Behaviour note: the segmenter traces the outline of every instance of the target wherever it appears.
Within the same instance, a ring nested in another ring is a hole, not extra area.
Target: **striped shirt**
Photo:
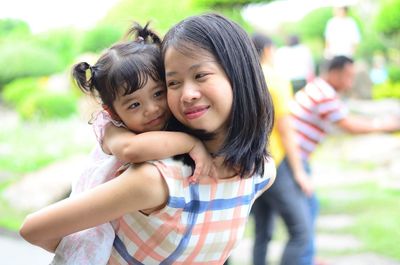
[[[291,106],[291,112],[294,118],[294,125],[296,130],[301,152],[303,158],[307,159],[319,144],[325,137],[330,124],[334,123],[344,118],[348,112],[346,107],[342,103],[336,91],[326,81],[321,78],[317,78],[312,82],[308,83],[306,87],[296,93],[294,102]]]
[[[169,197],[166,207],[148,216],[139,212],[128,214],[112,223],[117,233],[110,259],[108,264],[190,264],[205,265],[222,264],[228,257],[233,249],[237,245],[243,234],[252,203],[266,188],[270,180],[275,174],[275,168],[272,162],[266,163],[264,178],[257,174],[250,178],[242,179],[238,176],[225,180],[203,177],[195,184],[189,184],[188,176],[192,173],[191,168],[182,164],[182,162],[171,159],[152,162],[157,168],[166,181],[169,191]]]

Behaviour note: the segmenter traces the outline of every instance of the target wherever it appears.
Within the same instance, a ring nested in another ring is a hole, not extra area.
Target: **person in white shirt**
[[[300,38],[296,35],[290,35],[287,39],[287,45],[282,47],[278,48],[275,54],[275,66],[278,71],[287,79],[291,82],[293,88],[293,92],[296,92],[305,86],[307,82],[311,81],[315,76],[315,67],[313,58],[310,49],[305,45],[301,43]]]
[[[330,58],[341,55],[346,56],[352,58],[360,41],[361,38],[359,29],[355,21],[352,17],[348,16],[348,7],[344,6],[334,7],[334,15],[327,23],[325,30],[325,57]]]

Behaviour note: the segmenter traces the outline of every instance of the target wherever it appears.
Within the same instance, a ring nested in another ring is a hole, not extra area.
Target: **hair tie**
[[[144,38],[142,36],[138,36],[137,41],[139,43],[144,43]]]
[[[91,76],[95,75],[94,74],[94,66],[93,68],[90,64],[89,67],[89,68]]]

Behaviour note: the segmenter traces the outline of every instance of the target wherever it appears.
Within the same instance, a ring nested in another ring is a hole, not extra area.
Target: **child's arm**
[[[41,247],[49,251],[54,252],[62,237],[70,234],[114,220],[127,213],[145,209],[146,214],[163,207],[167,201],[168,195],[168,188],[163,177],[160,174],[156,167],[147,163],[145,163],[128,169],[117,178],[100,185],[90,190],[84,192],[74,197],[70,197],[40,210],[27,216],[20,230],[20,234],[24,239],[33,244]]]
[[[208,175],[212,174],[213,163],[212,158],[200,140],[188,134],[180,132],[154,131],[135,134],[126,129],[110,124],[106,126],[103,141],[103,150],[115,156],[120,160],[135,163],[158,159],[162,159],[180,154],[188,153],[194,161],[196,167],[193,176],[195,178],[202,175]]]

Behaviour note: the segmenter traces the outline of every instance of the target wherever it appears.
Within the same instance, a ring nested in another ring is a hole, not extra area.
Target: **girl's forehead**
[[[187,44],[177,45],[171,46],[166,49],[166,53],[167,53],[172,50],[181,54],[186,57],[188,57],[194,59],[204,59],[206,58],[215,60],[215,57],[213,53],[212,53],[208,50],[197,45],[189,43],[185,43]]]

